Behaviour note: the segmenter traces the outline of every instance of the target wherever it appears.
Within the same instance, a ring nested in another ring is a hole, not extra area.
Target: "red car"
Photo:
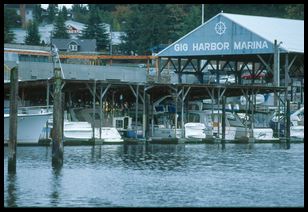
[[[264,72],[262,72],[258,74],[254,74],[246,73],[241,76],[242,79],[250,80],[248,79],[264,79],[266,77],[266,73]]]

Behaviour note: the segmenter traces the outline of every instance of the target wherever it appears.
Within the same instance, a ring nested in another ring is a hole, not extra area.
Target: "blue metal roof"
[[[304,53],[304,21],[278,18],[230,14],[226,13],[220,13],[195,29],[158,53],[157,56],[163,57],[174,56],[194,56],[217,55],[228,55],[251,54],[266,54],[274,52],[274,40],[277,40],[277,43],[282,42],[280,49],[281,52],[293,52]]]

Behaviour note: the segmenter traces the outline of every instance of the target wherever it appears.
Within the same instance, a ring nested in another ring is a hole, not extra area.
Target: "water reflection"
[[[50,202],[51,206],[58,206],[59,203],[61,198],[60,199],[61,189],[62,189],[61,186],[62,172],[62,167],[53,167],[52,170],[52,176],[50,186],[51,184],[51,191],[52,191],[50,195]]]
[[[17,207],[16,201],[17,199],[17,197],[16,192],[17,194],[16,187],[16,174],[14,173],[8,173],[7,178],[8,187],[7,188],[8,195],[7,196],[7,207]]]
[[[18,167],[16,175],[7,173],[7,157],[8,151],[5,147],[4,171],[5,183],[4,195],[5,207],[123,207],[165,207],[191,207],[262,206],[302,206],[304,193],[304,167],[303,163],[304,155],[303,144],[294,144],[290,150],[285,149],[285,144],[260,144],[256,143],[240,144],[233,144],[225,142],[225,146],[221,143],[207,144],[157,144],[74,146],[65,146],[63,167],[57,168],[51,166],[51,148],[31,147],[18,147]]]
[[[145,170],[145,169],[152,170],[172,170],[182,168],[186,166],[188,160],[188,156],[185,152],[185,145],[180,144],[176,145],[172,144],[168,145],[164,144],[147,144],[145,145],[123,145],[123,149],[120,156],[123,162],[123,166],[126,168],[140,169]]]

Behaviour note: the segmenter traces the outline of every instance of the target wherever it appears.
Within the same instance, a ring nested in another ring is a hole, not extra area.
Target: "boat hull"
[[[45,113],[43,114],[29,114],[25,115],[21,114],[18,114],[17,131],[17,143],[36,144],[38,144],[39,138],[43,128],[44,128],[48,119],[52,114],[53,113]],[[9,139],[9,128],[10,122],[9,117],[10,116],[5,114],[4,119],[4,142],[7,143]]]

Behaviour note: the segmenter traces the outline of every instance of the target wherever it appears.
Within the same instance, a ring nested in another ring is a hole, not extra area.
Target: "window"
[[[78,51],[78,45],[76,43],[72,43],[70,44],[69,45],[69,50],[72,51]]]

